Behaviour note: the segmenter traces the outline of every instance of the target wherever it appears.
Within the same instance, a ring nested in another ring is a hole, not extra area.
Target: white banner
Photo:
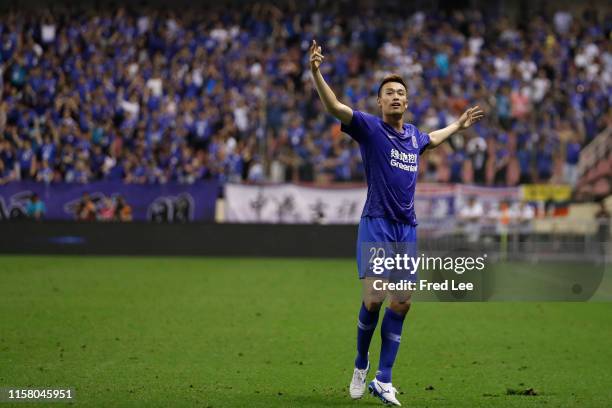
[[[339,224],[358,224],[365,202],[367,191],[365,187],[344,187],[338,184],[331,187],[309,187],[291,184],[249,185],[228,183],[225,187],[225,221],[239,223],[275,223],[298,224],[302,223]],[[447,185],[422,183],[417,186],[415,198],[415,209],[421,233],[449,233],[455,229],[456,216],[469,197],[474,196],[482,203],[486,213],[496,210],[503,199],[513,203],[519,199],[519,187],[500,188],[463,185]]]
[[[360,219],[362,210],[365,203],[367,191],[365,187],[347,188],[336,186],[332,188],[308,187],[290,184],[268,185],[248,185],[227,183],[225,187],[225,218],[226,222],[247,223],[284,223],[357,224]]]

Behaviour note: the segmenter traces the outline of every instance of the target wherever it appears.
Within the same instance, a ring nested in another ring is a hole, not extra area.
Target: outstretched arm
[[[325,81],[319,69],[320,64],[324,58],[321,52],[321,46],[317,46],[316,40],[313,40],[310,50],[310,66],[315,85],[320,98],[327,112],[331,114],[341,121],[344,125],[349,125],[352,119],[353,114],[353,110],[349,107],[339,102],[335,94]]]
[[[431,148],[436,147],[442,143],[453,134],[459,131],[466,129],[483,118],[484,117],[484,113],[479,106],[474,106],[464,112],[458,120],[445,128],[434,131],[429,134],[430,138],[430,142],[429,147]]]

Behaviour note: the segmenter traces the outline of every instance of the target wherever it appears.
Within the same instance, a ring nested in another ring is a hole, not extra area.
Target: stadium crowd
[[[358,145],[340,133],[340,125],[322,110],[309,76],[307,48],[314,37],[322,45],[326,59],[321,69],[343,102],[356,109],[376,113],[376,90],[383,75],[396,71],[408,81],[409,109],[405,118],[427,132],[448,125],[466,106],[478,103],[489,115],[472,130],[454,136],[449,145],[425,154],[420,176],[427,181],[512,185],[522,182],[575,182],[580,149],[611,123],[612,69],[611,16],[589,9],[581,13],[557,12],[552,15],[535,15],[517,25],[507,18],[470,10],[441,13],[405,13],[391,6],[366,7],[356,14],[353,2],[310,1],[297,4],[248,3],[239,9],[226,7],[169,11],[141,8],[50,10],[9,12],[0,19],[0,184],[18,180],[85,183],[100,179],[139,183],[192,182],[213,177],[221,182],[247,180],[355,181],[364,179]]]

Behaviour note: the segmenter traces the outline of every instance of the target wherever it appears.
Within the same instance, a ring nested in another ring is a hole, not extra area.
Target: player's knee
[[[410,309],[411,305],[411,301],[412,300],[408,299],[407,300],[397,301],[391,301],[390,304],[390,309],[399,314],[403,315],[407,314]]]
[[[364,304],[367,310],[371,312],[380,310],[382,306],[382,302],[372,301],[364,301]]]

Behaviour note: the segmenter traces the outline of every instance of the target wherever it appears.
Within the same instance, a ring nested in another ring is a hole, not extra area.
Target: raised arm
[[[428,147],[433,148],[441,144],[453,134],[459,131],[466,129],[483,118],[484,117],[484,113],[478,105],[465,111],[457,121],[446,127],[430,133],[430,143]]]
[[[313,40],[310,50],[310,66],[315,85],[320,98],[327,112],[328,112],[341,121],[344,125],[349,125],[352,119],[353,111],[349,106],[340,103],[332,90],[325,81],[319,69],[319,67],[324,58],[321,52],[321,46],[318,46],[315,40]]]

